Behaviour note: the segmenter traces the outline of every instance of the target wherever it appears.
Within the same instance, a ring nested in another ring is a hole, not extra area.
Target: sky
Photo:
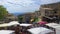
[[[31,12],[35,12],[33,11],[39,10],[40,6],[40,5],[44,4],[48,4],[58,2],[60,2],[60,0],[0,0],[0,5],[2,5],[6,8],[9,13],[22,13]]]

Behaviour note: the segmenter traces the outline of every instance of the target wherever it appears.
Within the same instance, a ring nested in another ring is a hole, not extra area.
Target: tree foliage
[[[2,20],[8,13],[8,12],[4,6],[0,5],[0,20]]]

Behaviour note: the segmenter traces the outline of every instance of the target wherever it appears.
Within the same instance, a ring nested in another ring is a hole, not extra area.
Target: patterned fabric
[[[48,23],[44,21],[42,21],[38,23],[41,25],[44,25]]]

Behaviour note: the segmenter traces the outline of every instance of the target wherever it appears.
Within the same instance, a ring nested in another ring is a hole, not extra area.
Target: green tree
[[[4,19],[4,18],[8,13],[8,12],[4,6],[0,5],[0,20]]]
[[[34,20],[34,22],[38,22],[38,18],[35,17]]]
[[[23,21],[23,17],[22,16],[18,16],[19,22],[20,23],[24,22]]]

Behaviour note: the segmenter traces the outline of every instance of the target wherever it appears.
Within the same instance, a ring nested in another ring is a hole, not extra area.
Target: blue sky
[[[0,0],[0,5],[2,5],[6,8],[8,8],[6,9],[10,12],[8,13],[24,13],[29,12],[33,12],[37,10],[39,10],[40,5],[43,4],[47,4],[51,3],[60,2],[60,0]]]

